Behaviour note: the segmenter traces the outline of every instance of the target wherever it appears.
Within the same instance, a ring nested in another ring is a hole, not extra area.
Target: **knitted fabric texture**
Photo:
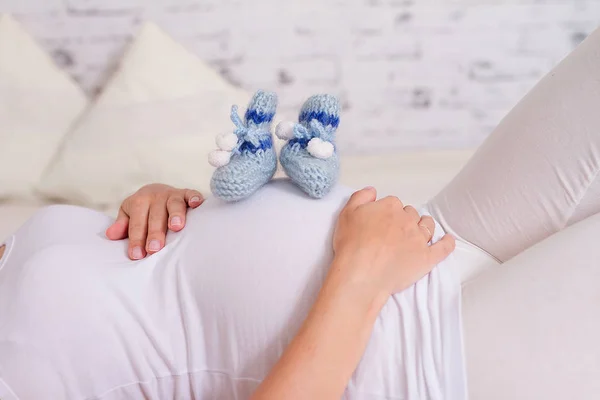
[[[340,105],[337,98],[326,94],[311,96],[302,107],[299,117],[299,124],[294,125],[291,133],[287,136],[291,140],[281,149],[280,160],[284,170],[294,183],[310,196],[314,198],[322,198],[329,192],[337,180],[339,173],[339,157],[335,148],[335,133],[340,122]]]
[[[209,161],[218,167],[213,174],[211,181],[211,189],[214,195],[228,202],[239,201],[251,195],[271,179],[276,172],[277,164],[277,159],[274,148],[272,135],[270,129],[277,105],[277,96],[270,92],[258,91],[251,100],[245,113],[243,122],[238,114],[236,105],[232,107],[231,118],[236,127],[233,133],[217,137],[217,144],[220,149],[213,152],[209,155]]]

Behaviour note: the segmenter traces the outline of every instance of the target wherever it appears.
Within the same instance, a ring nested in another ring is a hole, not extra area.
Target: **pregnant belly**
[[[336,218],[351,192],[339,187],[324,199],[317,201],[308,198],[288,182],[278,182],[268,185],[248,200],[235,204],[226,204],[211,198],[198,209],[190,213],[185,235],[178,244],[182,246],[181,259],[193,309],[194,320],[188,323],[190,328],[188,354],[203,354],[203,366],[197,368],[224,371],[238,379],[251,380],[257,384],[268,374],[298,330],[310,309],[324,280],[333,255],[331,241]],[[359,365],[350,381],[344,399],[417,398],[440,399],[462,397],[447,394],[461,392],[460,341],[457,316],[459,287],[451,275],[452,260],[443,268],[437,268],[416,285],[395,296],[386,304],[373,328],[371,338]]]
[[[311,200],[287,181],[271,183],[246,201],[228,205],[212,198],[188,214],[187,227],[181,232],[168,235],[166,249],[136,263],[125,258],[125,242],[109,242],[100,235],[107,223],[104,217],[93,224],[85,223],[90,234],[83,237],[78,229],[68,229],[78,234],[64,243],[45,247],[23,265],[6,265],[2,272],[18,272],[20,279],[0,281],[0,376],[17,394],[39,389],[39,394],[21,398],[86,398],[104,392],[106,399],[135,398],[208,398],[231,399],[247,398],[274,365],[298,330],[311,307],[324,280],[333,255],[331,241],[336,218],[351,191],[338,187],[323,200]],[[373,329],[371,339],[343,398],[348,399],[416,398],[440,399],[461,397],[446,395],[453,382],[461,384],[461,365],[454,362],[461,352],[457,323],[458,288],[447,275],[454,268],[451,260],[413,287],[395,296],[385,305]],[[10,248],[10,261],[27,251]],[[77,210],[64,209],[74,222],[73,215]],[[46,384],[29,385],[34,381]]]
[[[206,352],[206,368],[225,370],[250,379],[263,379],[299,328],[313,303],[325,277],[332,258],[331,240],[337,214],[348,198],[349,191],[340,188],[334,191],[325,199],[317,201],[310,199],[286,181],[272,182],[248,200],[233,204],[226,204],[213,198],[209,199],[198,209],[190,212],[185,232],[177,245],[181,247],[180,262],[186,282],[186,290],[194,302],[194,349],[189,349],[192,353],[199,351]]]

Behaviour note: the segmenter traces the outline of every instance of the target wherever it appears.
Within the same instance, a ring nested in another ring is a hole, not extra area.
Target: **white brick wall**
[[[261,88],[276,90],[280,95],[281,111],[289,116],[297,110],[304,98],[315,92],[330,92],[341,96],[345,108],[339,137],[341,147],[350,152],[369,152],[411,148],[462,147],[479,143],[510,108],[542,76],[600,23],[600,0],[296,0],[157,0],[152,2],[141,0],[0,0],[0,11],[13,13],[54,57],[91,94],[96,93],[115,67],[126,45],[144,20],[152,20],[221,72],[227,79],[250,90]]]

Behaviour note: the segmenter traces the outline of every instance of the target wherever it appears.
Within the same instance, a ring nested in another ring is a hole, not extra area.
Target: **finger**
[[[450,234],[446,234],[443,238],[429,247],[429,251],[430,263],[434,265],[439,263],[449,256],[455,248],[455,240]]]
[[[195,208],[202,204],[205,200],[201,193],[195,190],[187,189],[186,191],[185,189],[184,199],[187,205],[188,204],[191,208]]]
[[[157,252],[163,248],[166,235],[168,215],[166,203],[167,203],[166,198],[157,198],[150,206],[148,218],[148,232],[146,242],[146,250],[149,255]]]
[[[129,216],[124,212],[122,208],[120,208],[118,214],[117,218],[113,224],[107,228],[106,233],[107,238],[111,240],[120,240],[124,239],[128,236],[128,232]]]
[[[404,207],[404,211],[414,220],[418,223],[419,222],[421,218],[419,214],[415,208],[412,206],[408,205]]]
[[[377,196],[377,193],[375,188],[369,186],[352,194],[345,207],[347,209],[353,210],[357,208],[362,205],[375,201]]]
[[[185,196],[183,192],[179,194],[175,194],[171,195],[167,201],[166,207],[167,207],[169,221],[168,226],[172,231],[179,231],[184,227],[185,223],[185,218],[187,211],[188,205],[185,199]]]
[[[427,242],[431,241],[433,237],[433,234],[435,230],[435,223],[432,217],[428,216],[422,216],[418,224]]]
[[[138,260],[144,258],[146,254],[145,250],[145,246],[147,234],[148,217],[150,204],[150,200],[143,198],[138,198],[130,203],[124,208],[124,211],[128,213],[130,217],[128,233],[129,237],[129,248],[128,252],[129,256],[132,260]]]

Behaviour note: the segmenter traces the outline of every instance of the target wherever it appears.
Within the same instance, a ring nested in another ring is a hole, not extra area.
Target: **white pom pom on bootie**
[[[233,133],[224,133],[216,136],[216,143],[219,149],[226,151],[231,151],[237,146],[238,140],[238,136]]]
[[[309,154],[316,158],[323,159],[328,159],[333,155],[334,151],[334,147],[332,143],[323,140],[319,138],[314,138],[309,141],[307,146],[307,150]]]
[[[295,123],[291,121],[282,121],[277,125],[275,133],[278,138],[282,140],[289,140],[294,138],[295,137],[294,132]]]
[[[226,133],[217,135],[215,140],[218,148],[217,150],[214,150],[209,153],[208,158],[209,164],[217,168],[224,166],[229,164],[232,155],[232,151],[236,148],[238,141],[238,136],[233,133]]]
[[[218,150],[214,150],[209,153],[208,158],[209,164],[216,168],[221,167],[229,164],[232,153],[230,151]]]

